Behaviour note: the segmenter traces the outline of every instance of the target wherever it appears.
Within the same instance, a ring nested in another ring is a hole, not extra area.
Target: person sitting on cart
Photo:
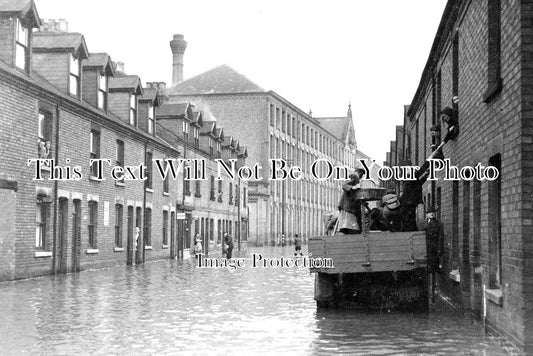
[[[361,233],[362,218],[361,213],[361,202],[356,199],[356,193],[359,188],[360,190],[360,176],[364,173],[364,169],[357,169],[354,173],[350,174],[349,179],[342,187],[343,191],[341,198],[338,205],[339,213],[336,231],[337,231],[343,234],[357,234]]]

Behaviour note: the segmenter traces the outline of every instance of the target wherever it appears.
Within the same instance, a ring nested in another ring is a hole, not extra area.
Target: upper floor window
[[[72,55],[71,54],[70,61],[70,66],[69,93],[77,97],[79,96],[80,78],[80,61]]]
[[[100,157],[100,132],[99,132],[95,130],[91,130],[90,135],[90,159],[99,159]],[[97,171],[97,163],[93,162],[90,167],[90,175],[93,176],[97,176],[98,172]]]
[[[214,176],[211,176],[210,179],[210,200],[214,201],[215,199],[215,180]]]
[[[153,134],[154,132],[154,107],[151,105],[149,105],[148,112],[148,133]]]
[[[165,179],[163,181],[163,193],[169,193],[169,182],[170,178],[168,177],[171,175],[167,174],[165,177]],[[165,164],[165,169],[167,168],[169,164],[168,161]]]
[[[211,156],[214,154],[213,141],[211,137],[208,138],[209,148],[209,152]]]
[[[184,136],[184,140],[188,141],[189,128],[189,124],[188,122],[184,120],[182,124],[182,131]]]
[[[130,116],[129,121],[130,125],[137,126],[137,99],[135,95],[133,93],[130,97]]]
[[[50,157],[51,139],[52,126],[52,122],[51,115],[43,112],[39,112],[38,117],[38,136],[39,140],[38,145],[38,154],[39,158],[46,159]]]
[[[222,197],[223,193],[222,188],[222,180],[219,180],[218,183],[218,202],[222,202]]]
[[[217,146],[217,157],[220,158],[221,152],[221,148],[220,141],[217,141],[216,148]]]
[[[153,153],[151,152],[146,152],[146,173],[145,188],[152,189],[153,183],[153,160],[152,162],[153,157]]]
[[[196,127],[194,127],[193,130],[194,141],[194,145],[195,147],[199,147],[199,129]]]
[[[500,0],[488,0],[488,72],[488,86],[487,91],[484,96],[484,101],[487,102],[501,90],[502,83],[501,82],[501,5]]]
[[[29,33],[29,29],[23,26],[19,18],[16,22],[17,29],[16,32],[16,58],[15,63],[17,67],[27,72],[29,68]]]
[[[103,72],[99,77],[98,91],[97,104],[99,109],[106,110],[107,104],[107,76]]]
[[[119,167],[123,167],[124,165],[124,142],[120,140],[117,140],[116,143],[116,159],[115,166]],[[124,177],[121,178],[120,182],[124,182]]]

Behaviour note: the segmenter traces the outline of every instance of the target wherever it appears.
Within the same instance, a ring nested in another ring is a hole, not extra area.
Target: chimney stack
[[[173,66],[172,81],[172,85],[175,85],[183,81],[183,55],[185,51],[188,43],[184,40],[184,36],[181,34],[175,34],[172,41],[170,41],[170,46],[172,51],[173,57]]]
[[[40,30],[43,32],[68,32],[68,22],[64,19],[43,19],[41,20],[42,24]]]
[[[115,63],[115,69],[118,75],[119,74],[125,74],[125,66],[124,62],[118,61],[113,63]]]

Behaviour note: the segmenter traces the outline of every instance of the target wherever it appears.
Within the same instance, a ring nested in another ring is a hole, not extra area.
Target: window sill
[[[149,193],[154,193],[154,190],[151,188],[145,188],[145,191]]]
[[[449,278],[455,282],[460,283],[461,277],[460,278],[460,273],[458,269],[454,270],[452,270],[449,274]]]
[[[102,181],[95,176],[91,175],[90,174],[89,179],[91,181],[100,182]]]
[[[169,247],[169,245],[167,244],[165,245],[164,243],[162,246],[162,249],[168,249]]]
[[[154,248],[152,246],[148,245],[149,246],[145,246],[144,249],[147,250],[151,250]]]
[[[163,192],[163,196],[168,196],[171,195],[167,192]]]
[[[493,98],[495,98],[497,94],[501,92],[502,88],[502,79],[498,77],[498,80],[493,84],[487,90],[483,96],[483,102],[486,103],[490,102]]]
[[[501,289],[487,289],[485,290],[486,298],[497,305],[503,306],[503,294]]]
[[[115,184],[116,186],[125,187],[125,183],[120,181],[115,181]]]
[[[99,250],[100,249],[86,249],[86,254],[98,254]]]
[[[52,257],[52,252],[44,251],[38,251],[37,253],[36,251],[34,257],[37,258],[48,258]]]
[[[123,252],[124,250],[124,248],[122,247],[114,247],[114,252]]]
[[[197,198],[201,198],[201,194],[195,194],[196,199]]]

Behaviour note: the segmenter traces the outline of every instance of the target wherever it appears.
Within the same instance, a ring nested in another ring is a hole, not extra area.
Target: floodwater
[[[244,268],[234,270],[222,269],[198,269],[194,258],[190,260],[153,262],[140,266],[121,267],[12,282],[0,283],[0,354],[72,355],[77,354],[199,354],[310,354],[391,355],[418,354],[503,355],[513,353],[513,349],[503,346],[500,340],[484,333],[482,324],[444,304],[428,313],[418,313],[342,311],[317,312],[313,296],[314,277],[307,270],[295,268],[251,268],[249,259]],[[259,252],[266,256],[291,256],[292,246],[256,248],[241,252],[242,257],[249,257],[251,252]]]

